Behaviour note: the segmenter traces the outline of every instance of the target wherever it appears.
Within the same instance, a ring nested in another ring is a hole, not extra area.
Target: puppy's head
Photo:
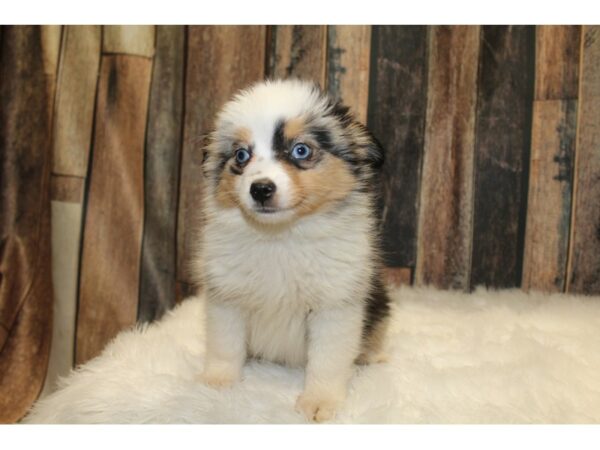
[[[369,192],[374,171],[383,161],[383,150],[366,128],[355,120],[346,107],[335,102],[311,83],[294,80],[261,82],[240,93],[222,109],[218,116],[215,130],[206,149],[205,173],[208,180],[209,195],[213,195],[220,208],[240,208],[247,218],[268,225],[282,223],[336,206],[354,192]]]

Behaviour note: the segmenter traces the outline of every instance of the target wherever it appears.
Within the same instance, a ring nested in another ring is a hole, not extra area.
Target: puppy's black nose
[[[276,185],[271,181],[267,179],[262,179],[252,183],[250,189],[250,194],[254,200],[263,204],[269,199],[273,196],[276,190]]]

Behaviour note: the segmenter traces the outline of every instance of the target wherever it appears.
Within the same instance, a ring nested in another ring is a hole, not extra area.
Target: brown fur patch
[[[226,164],[216,190],[216,201],[222,206],[227,208],[238,207],[237,196],[235,190],[235,183],[237,176],[231,172],[230,168],[231,164],[231,161]]]
[[[285,140],[292,141],[305,132],[306,125],[304,119],[299,117],[288,120],[285,124],[283,132]]]
[[[249,145],[252,141],[252,135],[251,131],[247,128],[243,127],[240,127],[235,130],[233,137],[236,143]]]
[[[323,157],[319,164],[310,170],[301,170],[291,165],[286,165],[285,168],[292,181],[294,188],[294,195],[293,204],[298,205],[297,210],[299,216],[303,216],[308,215],[330,204],[343,199],[348,195],[353,188],[356,181],[347,165],[341,160],[327,153],[323,152]]]

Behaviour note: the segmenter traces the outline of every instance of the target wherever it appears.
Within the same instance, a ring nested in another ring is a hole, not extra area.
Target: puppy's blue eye
[[[249,160],[251,155],[250,154],[248,150],[244,149],[238,149],[235,153],[235,158],[237,163],[241,164],[245,163]]]
[[[294,145],[294,146],[292,150],[291,155],[294,159],[301,160],[307,159],[311,155],[312,151],[306,144],[302,144],[301,143]]]

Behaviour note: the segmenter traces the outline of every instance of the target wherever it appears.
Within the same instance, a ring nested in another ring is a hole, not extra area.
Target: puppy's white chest
[[[206,227],[204,258],[211,285],[222,298],[237,305],[243,312],[246,320],[248,348],[251,354],[292,366],[302,365],[306,358],[307,316],[310,310],[337,306],[349,301],[363,301],[363,292],[367,289],[370,272],[368,265],[369,255],[368,237],[366,233],[357,233],[351,236],[338,236],[337,230],[321,229],[319,233],[306,233],[302,230],[275,235],[262,235],[244,223],[231,221],[226,224],[210,224]]]
[[[276,234],[265,234],[252,228],[240,217],[233,215],[230,220],[208,224],[205,231],[204,254],[205,269],[213,286],[224,294],[227,299],[240,302],[247,308],[303,307],[307,309],[334,305],[338,301],[348,301],[348,297],[367,284],[370,276],[370,249],[367,230],[348,233],[347,228],[323,221]]]

